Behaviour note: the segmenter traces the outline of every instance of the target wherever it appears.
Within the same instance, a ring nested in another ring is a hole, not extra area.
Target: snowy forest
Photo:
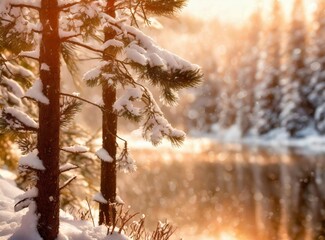
[[[312,240],[325,239],[325,0],[292,0],[289,6],[286,0],[256,0],[246,15],[239,20],[223,19],[216,2],[208,0],[199,3],[217,11],[211,19],[194,13],[194,0],[0,0],[0,239],[21,240],[166,240],[170,239],[205,240]],[[239,13],[240,3],[236,0],[229,0],[233,10]]]

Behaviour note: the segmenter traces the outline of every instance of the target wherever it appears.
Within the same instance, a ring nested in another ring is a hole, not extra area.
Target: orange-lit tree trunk
[[[115,210],[109,211],[109,203],[114,203],[116,198],[116,152],[117,148],[116,144],[117,124],[117,114],[113,110],[113,105],[116,100],[116,90],[114,86],[110,86],[105,81],[102,85],[102,96],[104,105],[104,109],[102,117],[102,143],[103,147],[109,154],[113,158],[113,162],[109,162],[101,161],[101,179],[100,186],[101,192],[103,196],[108,202],[108,204],[100,203],[99,208],[99,224],[111,224],[111,220],[115,218]],[[115,18],[114,0],[108,0],[105,11],[110,16]],[[105,31],[105,42],[110,39],[114,38],[115,34],[114,32]],[[115,61],[110,54],[106,52],[106,54],[104,53],[103,59],[107,61]],[[113,213],[113,216],[110,216],[110,213]]]
[[[39,157],[42,161],[45,168],[45,171],[38,171],[38,182],[37,180],[38,195],[36,199],[36,204],[37,208],[36,212],[39,217],[37,227],[39,233],[42,238],[46,240],[53,240],[57,238],[59,227],[59,141],[60,119],[60,106],[59,102],[60,94],[60,41],[58,28],[59,14],[59,9],[57,0],[41,0],[40,20],[43,26],[42,37],[40,47],[40,65],[45,64],[49,65],[49,71],[40,70],[40,76],[43,86],[43,92],[49,100],[49,104],[45,104],[39,103],[39,122],[38,141],[37,148],[39,152]]]

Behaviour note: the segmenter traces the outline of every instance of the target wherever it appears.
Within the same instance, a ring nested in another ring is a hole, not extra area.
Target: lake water
[[[138,211],[146,215],[148,228],[154,226],[157,220],[167,219],[178,229],[172,239],[207,240],[211,239],[230,240],[271,240],[288,239],[292,240],[309,239],[321,240],[325,238],[325,154],[307,153],[301,149],[290,148],[278,150],[268,147],[252,147],[240,145],[221,145],[216,143],[206,146],[199,151],[195,145],[184,151],[178,151],[174,149],[133,149],[134,158],[139,160],[137,172],[130,175],[121,174],[119,180],[120,194],[126,203],[131,205],[134,211]]]

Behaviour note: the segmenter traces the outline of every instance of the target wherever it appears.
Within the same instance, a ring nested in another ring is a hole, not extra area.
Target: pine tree
[[[299,131],[305,129],[309,123],[309,106],[305,91],[308,85],[306,81],[308,74],[305,62],[306,34],[304,19],[303,15],[304,11],[303,2],[302,0],[295,0],[293,10],[289,36],[288,49],[288,59],[286,73],[286,78],[281,80],[282,90],[281,112],[280,117],[282,127],[284,127],[291,137],[298,136]]]
[[[279,127],[280,104],[281,98],[280,80],[281,74],[281,31],[279,27],[282,21],[281,10],[280,4],[278,0],[274,0],[273,3],[272,17],[271,15],[269,30],[265,34],[266,40],[266,44],[264,64],[260,78],[262,78],[256,89],[256,101],[257,101],[255,109],[256,127],[258,134],[264,134],[275,128]]]
[[[85,74],[84,79],[89,86],[102,85],[103,104],[103,147],[97,152],[97,156],[102,160],[100,200],[99,224],[112,224],[114,216],[114,204],[116,204],[116,173],[117,169],[130,173],[136,169],[134,160],[131,158],[126,140],[117,157],[117,150],[118,144],[116,140],[117,126],[117,117],[123,117],[141,123],[142,127],[143,137],[156,145],[160,143],[164,137],[170,140],[173,144],[178,145],[184,140],[185,134],[181,131],[175,129],[168,123],[154,97],[144,83],[158,87],[161,91],[161,100],[167,104],[175,104],[178,98],[176,92],[182,89],[195,86],[201,81],[202,75],[198,66],[189,63],[177,56],[159,47],[147,36],[138,29],[141,23],[150,24],[149,15],[170,16],[186,4],[184,0],[170,1],[151,1],[117,1],[108,1],[105,10],[104,18],[102,23],[104,35],[102,43],[102,63]],[[122,95],[118,97],[116,91],[117,87],[122,89]],[[123,20],[118,16],[124,16]],[[113,208],[110,212],[110,204]]]
[[[113,216],[110,216],[110,208],[109,203],[116,203],[116,183],[117,179],[116,160],[117,147],[116,146],[117,124],[118,116],[113,107],[116,100],[117,92],[116,88],[108,83],[108,81],[104,81],[102,84],[102,90],[103,106],[104,110],[102,116],[102,145],[104,152],[105,150],[114,161],[101,161],[101,176],[100,189],[101,193],[108,203],[99,203],[99,224],[111,224],[111,217],[115,218],[115,211]],[[103,60],[109,62],[108,68],[113,69],[114,65],[113,61],[115,60],[117,53],[113,47],[108,47],[103,54]],[[109,17],[116,18],[115,7],[115,0],[107,1],[105,12]],[[104,42],[111,41],[116,37],[116,33],[107,29],[104,29]]]
[[[22,149],[27,155],[22,157],[19,162],[20,167],[36,172],[37,178],[36,186],[25,193],[14,207],[17,211],[30,205],[30,213],[38,215],[36,227],[40,236],[44,239],[57,239],[59,227],[59,193],[74,177],[59,187],[59,175],[74,167],[59,166],[60,150],[60,127],[70,120],[77,111],[80,105],[77,101],[69,99],[60,92],[60,58],[64,59],[70,70],[75,71],[75,65],[72,50],[93,33],[97,17],[99,13],[98,3],[94,1],[87,1],[59,4],[57,0],[23,1],[7,0],[0,3],[1,15],[1,28],[4,38],[4,49],[13,49],[14,58],[31,59],[35,61],[39,69],[39,79],[35,79],[31,88],[23,96],[38,104],[38,122],[20,110],[8,107],[3,109],[2,114],[3,123],[2,128],[13,132],[21,137],[18,143]],[[69,40],[79,37],[75,42]],[[28,81],[25,75],[23,80]]]
[[[252,128],[253,122],[253,112],[255,104],[254,87],[256,84],[256,79],[258,63],[260,55],[259,42],[260,38],[261,26],[261,18],[259,10],[251,16],[250,23],[248,27],[248,33],[246,45],[241,57],[240,69],[238,73],[238,82],[239,86],[238,99],[238,112],[236,121],[240,127],[243,136]]]
[[[315,127],[321,134],[325,134],[325,62],[324,58],[325,56],[325,52],[324,48],[325,46],[324,42],[325,36],[325,0],[319,0],[317,10],[315,13],[314,21],[314,25],[315,29],[313,35],[313,49],[312,56],[311,71],[313,72],[310,85],[311,87],[311,91],[308,98],[312,106],[314,110],[315,108],[314,115]]]

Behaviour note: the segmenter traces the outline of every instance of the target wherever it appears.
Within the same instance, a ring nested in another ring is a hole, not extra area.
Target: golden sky
[[[211,18],[216,17],[223,21],[240,22],[244,20],[248,16],[257,8],[259,1],[265,14],[269,10],[272,4],[272,0],[188,0],[187,8],[186,6],[183,12],[206,18]],[[286,14],[290,13],[292,4],[294,0],[281,0],[282,5],[284,10]],[[315,6],[315,0],[305,0],[305,5],[307,12],[311,12]]]

